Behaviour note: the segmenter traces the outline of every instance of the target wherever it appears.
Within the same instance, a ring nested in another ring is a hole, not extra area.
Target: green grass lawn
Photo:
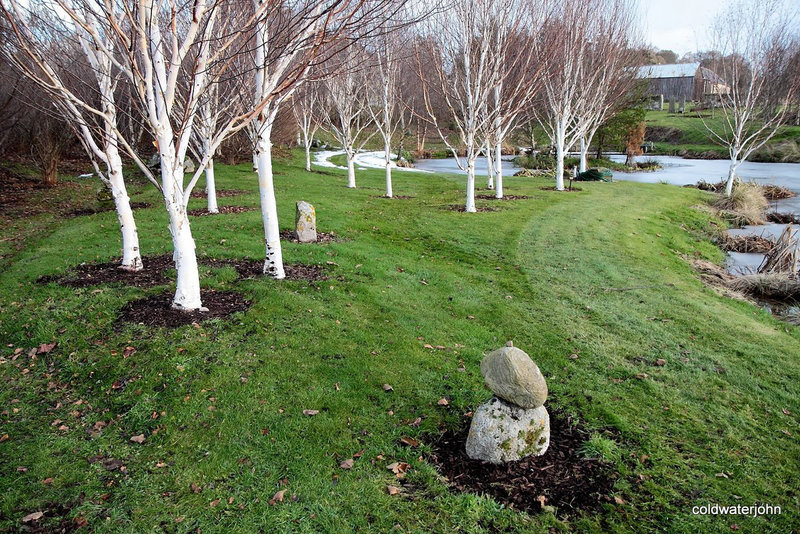
[[[395,172],[395,193],[412,199],[383,199],[383,170],[357,171],[358,190],[347,190],[345,171],[303,172],[299,152],[294,160],[276,162],[276,185],[282,228],[292,227],[296,200],[315,204],[319,229],[343,238],[331,244],[283,243],[286,262],[325,265],[330,279],[316,285],[297,281],[237,280],[230,269],[202,269],[203,287],[239,291],[254,303],[247,313],[173,330],[114,324],[124,303],[165,290],[107,286],[72,289],[35,281],[83,262],[106,261],[119,254],[119,230],[112,212],[43,223],[27,233],[23,248],[4,258],[0,281],[0,408],[0,532],[16,532],[27,513],[46,511],[45,526],[84,523],[95,532],[415,532],[729,532],[789,532],[798,526],[800,329],[779,322],[757,307],[719,296],[699,282],[682,256],[723,259],[707,237],[722,223],[694,207],[708,199],[704,192],[657,184],[581,183],[579,193],[544,191],[545,179],[506,177],[507,193],[531,198],[500,203],[498,211],[466,215],[446,208],[464,201],[462,177]],[[529,515],[505,508],[489,497],[451,492],[427,458],[434,435],[466,424],[464,414],[489,398],[478,369],[482,355],[509,340],[530,354],[547,378],[551,393],[548,404],[576,417],[594,434],[586,454],[597,453],[618,476],[613,492],[619,502],[584,515]],[[199,256],[263,258],[263,231],[258,211],[193,219]],[[154,205],[136,213],[143,254],[170,252],[166,216],[157,192],[143,189],[133,199]],[[218,189],[246,189],[247,195],[220,199],[220,204],[259,205],[255,178],[248,165],[217,168]],[[765,518],[694,516],[692,506],[710,504],[780,504],[784,514]],[[394,460],[412,466],[402,482],[385,467]],[[54,341],[59,344],[49,353],[28,357],[30,348]],[[125,470],[107,470],[96,457],[119,459]],[[400,445],[403,435],[423,441],[419,450]],[[286,490],[283,502],[268,504],[278,490]],[[353,469],[340,469],[340,461],[355,457]],[[400,495],[388,495],[387,484],[401,486]],[[203,207],[203,199],[192,199],[190,208]],[[143,433],[144,444],[129,441]]]

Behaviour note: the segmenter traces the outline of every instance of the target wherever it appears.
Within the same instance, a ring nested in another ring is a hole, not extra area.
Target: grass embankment
[[[723,113],[717,109],[712,116],[711,110],[689,110],[684,114],[670,113],[666,111],[648,111],[646,118],[647,130],[646,139],[654,141],[655,153],[712,159],[716,158],[725,159],[729,157],[727,148],[714,143],[709,136],[708,127],[721,132],[724,119]],[[800,126],[783,126],[769,142],[767,146],[754,153],[750,160],[774,162],[800,162]]]
[[[542,191],[546,179],[507,178],[507,191],[530,199],[501,202],[499,211],[465,215],[445,208],[463,202],[462,178],[395,173],[395,193],[415,197],[403,200],[382,199],[382,170],[358,172],[358,190],[347,190],[342,171],[304,173],[299,159],[275,165],[281,225],[292,227],[295,200],[306,199],[316,206],[320,230],[336,232],[343,240],[325,245],[283,243],[286,262],[324,264],[331,278],[317,286],[297,281],[237,280],[231,269],[202,269],[203,287],[241,291],[254,305],[228,320],[170,330],[114,324],[123,304],[159,290],[104,286],[76,290],[34,281],[85,261],[105,261],[119,253],[119,237],[113,212],[75,218],[42,227],[0,274],[0,336],[3,340],[0,446],[0,529],[18,529],[25,514],[44,510],[44,525],[83,524],[98,532],[536,532],[556,531],[721,532],[736,524],[742,531],[787,532],[797,525],[800,446],[796,443],[800,405],[800,330],[779,322],[754,306],[718,296],[699,282],[681,255],[722,260],[706,236],[718,222],[691,207],[709,194],[665,185],[585,183],[577,194]],[[549,380],[550,404],[578,417],[594,434],[586,453],[600,455],[619,476],[614,490],[619,502],[582,516],[524,515],[481,496],[452,493],[427,460],[433,435],[465,423],[464,414],[488,398],[478,367],[482,354],[510,340],[531,354]],[[200,256],[263,258],[263,232],[258,211],[192,220]],[[136,212],[144,254],[170,251],[166,217],[155,192],[135,196],[155,207]],[[691,506],[708,503],[782,505],[783,515],[764,518],[694,516]],[[220,204],[257,205],[256,181],[248,166],[219,167],[217,188],[249,190],[248,195],[220,199]],[[411,465],[402,482],[385,466],[399,460]],[[29,357],[29,348],[56,341],[53,351]],[[417,450],[400,445],[403,435],[423,441]],[[278,490],[286,490],[283,502],[268,503]],[[340,461],[355,458],[353,469],[340,469]],[[386,492],[389,484],[402,487],[399,496]]]

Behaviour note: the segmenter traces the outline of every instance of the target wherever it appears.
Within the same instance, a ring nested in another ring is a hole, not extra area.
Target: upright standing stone
[[[305,201],[300,201],[296,203],[296,235],[299,242],[316,242],[317,238],[316,225],[316,216],[314,206]]]

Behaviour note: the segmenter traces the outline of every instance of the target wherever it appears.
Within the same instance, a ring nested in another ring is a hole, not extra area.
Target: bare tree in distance
[[[77,32],[67,24],[67,19],[51,10],[29,11],[15,0],[9,0],[2,4],[3,15],[13,31],[14,41],[6,40],[2,48],[4,57],[24,75],[46,93],[62,116],[73,129],[89,157],[98,177],[109,189],[114,200],[122,235],[122,255],[121,268],[137,272],[143,268],[137,230],[124,179],[117,120],[118,112],[115,94],[119,78],[119,70],[115,63],[116,47],[109,28],[102,26],[91,10],[83,9],[84,25],[78,25]],[[94,82],[73,83],[81,77],[78,73],[86,74]],[[52,164],[52,147],[48,147],[46,159]],[[42,121],[42,128],[53,122]],[[50,139],[53,135],[43,135],[39,137]]]
[[[608,75],[617,69],[605,70],[601,65],[605,58],[594,50],[604,41],[603,34],[617,29],[623,33],[629,31],[619,20],[625,21],[626,14],[630,9],[630,0],[575,0],[559,4],[550,14],[537,54],[547,73],[544,79],[540,105],[534,108],[538,113],[539,122],[549,136],[556,151],[556,190],[564,191],[564,161],[567,151],[595,127],[598,106],[596,100],[596,92],[605,84],[609,83]]]
[[[345,152],[348,175],[347,187],[356,188],[356,182],[354,160],[355,156],[376,132],[369,129],[373,124],[369,109],[370,103],[370,94],[368,90],[369,78],[369,69],[363,65],[370,60],[364,48],[351,47],[342,51],[330,60],[326,67],[328,73],[324,79],[323,83],[327,108],[323,113],[323,127],[336,137]]]
[[[503,64],[505,40],[498,41],[498,35],[512,35],[525,27],[529,12],[514,0],[453,0],[442,10],[431,15],[421,29],[422,37],[416,41],[416,54],[419,80],[422,86],[425,105],[425,117],[434,127],[442,140],[453,154],[460,169],[467,173],[466,212],[476,212],[475,199],[475,163],[483,144],[482,137],[495,120],[496,110],[488,105],[498,83]],[[435,99],[443,101],[448,112],[448,119],[455,127],[459,139],[452,139],[433,106]],[[465,148],[463,160],[459,150],[461,145]],[[433,68],[432,74],[424,69],[429,66]]]
[[[368,82],[368,88],[372,91],[368,96],[367,107],[375,127],[383,140],[386,190],[385,197],[393,198],[392,169],[392,141],[398,128],[401,127],[401,117],[403,110],[400,106],[398,91],[402,42],[400,34],[396,31],[391,33],[384,28],[380,36],[374,39],[374,48],[372,52],[375,64],[371,78]]]
[[[731,196],[738,167],[756,150],[762,147],[776,134],[783,122],[789,109],[789,104],[800,89],[800,75],[792,68],[794,56],[798,49],[798,37],[795,25],[798,19],[797,4],[780,0],[740,0],[729,3],[717,17],[712,28],[713,48],[721,54],[714,64],[714,70],[730,87],[729,95],[721,94],[718,103],[722,126],[704,121],[710,138],[728,149],[730,163],[726,182],[725,195]]]
[[[319,128],[318,114],[320,105],[320,84],[315,81],[308,81],[295,92],[292,101],[292,110],[301,135],[301,143],[304,149],[305,157],[305,170],[310,172],[312,170],[311,163],[311,149],[315,135]]]

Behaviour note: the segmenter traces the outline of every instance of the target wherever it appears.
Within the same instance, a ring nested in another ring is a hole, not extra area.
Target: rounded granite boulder
[[[523,408],[536,408],[541,406],[545,403],[548,392],[546,381],[538,367],[524,351],[512,346],[507,346],[494,351],[485,357],[481,363],[481,372],[488,387],[496,396],[510,403]]]
[[[466,444],[466,452],[470,458],[496,464],[519,460],[531,455],[542,456],[550,445],[550,427],[549,414],[544,406],[528,409],[517,407],[495,397],[477,408],[473,416]]]

